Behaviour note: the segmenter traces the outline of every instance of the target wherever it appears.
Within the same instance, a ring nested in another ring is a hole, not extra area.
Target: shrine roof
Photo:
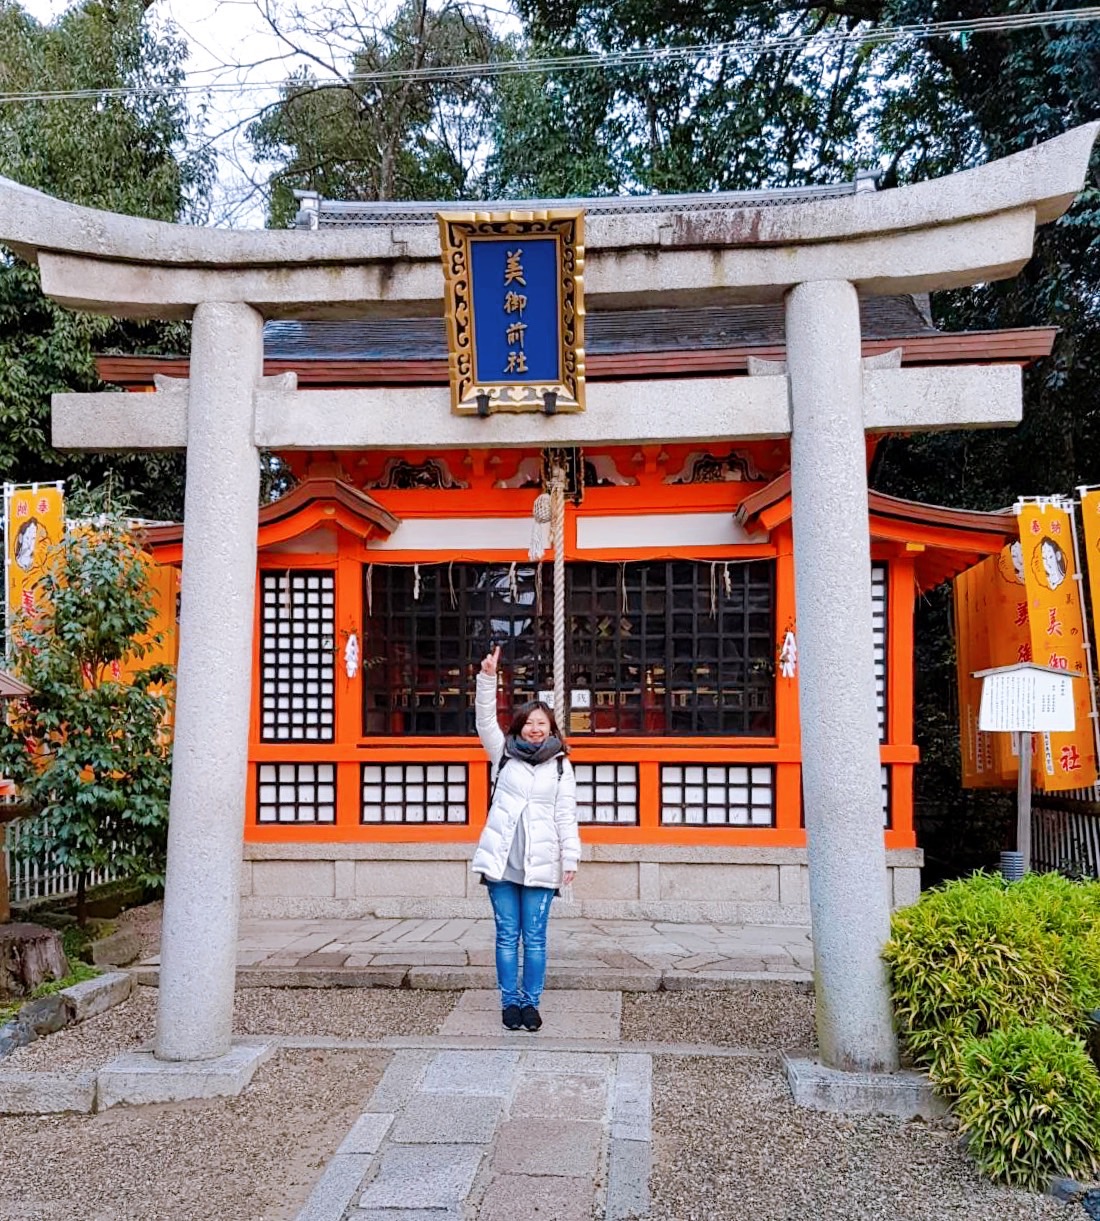
[[[375,533],[391,534],[399,524],[399,520],[365,492],[339,479],[328,477],[306,478],[277,500],[259,507],[258,518],[260,547],[269,546],[305,532],[317,525],[336,524],[364,538]],[[144,540],[154,549],[181,545],[184,531],[184,523],[165,523],[146,529]]]
[[[695,350],[782,345],[785,341],[783,308],[780,304],[593,312],[585,320],[585,356],[675,350]],[[265,354],[269,360],[446,360],[448,353],[444,318],[323,321],[271,321],[264,326]],[[865,339],[902,338],[942,334],[932,324],[927,296],[897,296],[869,298],[861,303],[861,320]]]
[[[905,544],[914,556],[914,569],[919,591],[927,590],[952,577],[988,555],[998,552],[1005,544],[1018,536],[1016,517],[1010,508],[991,512],[951,508],[902,499],[871,489],[868,494],[871,539]],[[791,474],[787,471],[744,499],[733,514],[737,523],[747,530],[761,527],[770,530],[791,518]]]
[[[586,366],[592,380],[745,372],[749,355],[782,360],[785,349],[784,317],[780,304],[593,312],[586,317]],[[298,372],[299,385],[445,383],[449,375],[445,325],[441,318],[290,321],[271,321],[264,326],[265,373]],[[1047,326],[994,331],[944,332],[932,324],[927,295],[871,297],[861,302],[864,356],[901,346],[903,364],[929,365],[998,361],[1025,364],[1050,354],[1057,330]],[[187,377],[187,357],[101,355],[96,358],[102,380],[124,386],[151,386],[154,373]]]
[[[300,207],[294,227],[305,229],[358,228],[398,224],[436,226],[439,212],[537,212],[564,209],[583,209],[587,216],[631,216],[653,214],[677,214],[687,210],[716,211],[779,206],[854,195],[877,189],[878,171],[864,171],[849,182],[756,190],[519,200],[429,201],[355,201],[322,199],[316,192],[295,191]]]

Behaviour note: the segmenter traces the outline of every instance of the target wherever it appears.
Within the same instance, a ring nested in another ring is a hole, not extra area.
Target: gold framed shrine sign
[[[584,410],[583,210],[438,213],[444,272],[452,410],[459,414],[488,415],[497,411],[553,413]]]

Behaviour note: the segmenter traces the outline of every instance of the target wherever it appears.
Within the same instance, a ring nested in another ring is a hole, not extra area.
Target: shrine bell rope
[[[551,478],[550,493],[551,521],[554,551],[553,570],[554,600],[553,606],[554,628],[554,708],[555,718],[559,726],[565,725],[565,629],[566,625],[565,604],[565,557],[564,534],[565,499],[565,472],[559,467],[555,467]]]

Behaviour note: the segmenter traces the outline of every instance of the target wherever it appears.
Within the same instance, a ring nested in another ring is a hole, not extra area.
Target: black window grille
[[[335,606],[333,571],[301,570],[262,571],[261,575],[261,739],[266,742],[332,741],[334,733],[334,656]]]
[[[336,799],[335,764],[266,763],[257,765],[257,822],[262,823],[335,823]]]
[[[585,563],[568,564],[566,653],[570,735],[769,735],[774,732],[774,565],[769,561],[729,563],[670,561],[620,565]],[[485,651],[498,643],[508,708],[549,692],[553,684],[551,566],[456,564],[420,567],[373,565],[367,571],[367,621],[364,633],[368,662],[364,685],[364,730],[369,735],[472,733],[475,672]]]
[[[362,823],[468,823],[468,770],[465,764],[415,764],[383,763],[363,765],[361,771],[361,819]]]
[[[762,765],[667,764],[661,766],[661,823],[667,825],[771,826],[775,822],[774,768]]]

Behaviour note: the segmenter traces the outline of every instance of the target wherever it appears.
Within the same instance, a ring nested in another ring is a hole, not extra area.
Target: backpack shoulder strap
[[[489,805],[491,808],[501,773],[509,758],[507,751],[505,748],[498,763],[493,777],[492,784],[489,796]]]
[[[563,773],[563,757],[560,753],[557,757],[557,776],[559,781],[561,780]]]

